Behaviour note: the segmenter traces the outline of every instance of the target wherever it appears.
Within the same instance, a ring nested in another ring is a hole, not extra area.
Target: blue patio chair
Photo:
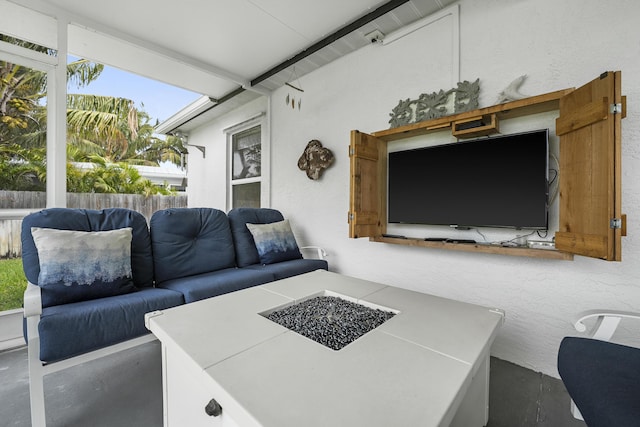
[[[590,337],[565,337],[561,343],[558,354],[558,370],[568,392],[572,399],[571,410],[575,418],[584,420],[589,427],[640,427],[640,348],[609,342],[622,318],[640,319],[640,313],[601,311],[590,311],[580,314],[574,325],[577,331],[585,332],[587,328],[585,322],[596,320]]]

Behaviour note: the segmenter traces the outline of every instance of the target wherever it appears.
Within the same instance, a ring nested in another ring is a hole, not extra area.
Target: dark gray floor
[[[487,427],[586,427],[585,423],[572,417],[570,411],[570,399],[561,380],[553,378],[496,358],[491,358],[490,391],[490,415]]]
[[[157,341],[45,376],[44,387],[48,427],[131,427],[162,426],[162,383],[160,345]],[[26,348],[0,353],[0,427],[30,427],[27,353]]]
[[[162,426],[161,365],[159,342],[152,342],[124,352],[49,375],[45,379],[45,392],[48,426],[53,427],[148,427]],[[584,423],[573,419],[569,412],[569,398],[561,381],[492,357],[491,363],[490,404],[490,420],[487,427],[585,427]],[[30,423],[26,348],[0,353],[0,427],[28,427]]]

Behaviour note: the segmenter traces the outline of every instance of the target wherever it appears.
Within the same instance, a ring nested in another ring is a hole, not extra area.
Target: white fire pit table
[[[503,311],[455,301],[324,271],[317,271],[146,315],[146,325],[162,342],[164,411],[164,426],[310,427],[345,426],[351,427],[436,426],[482,427],[488,420],[489,353],[491,345],[504,318]],[[264,316],[275,310],[318,295],[330,295],[394,313],[392,318],[339,350],[334,350],[269,320]]]

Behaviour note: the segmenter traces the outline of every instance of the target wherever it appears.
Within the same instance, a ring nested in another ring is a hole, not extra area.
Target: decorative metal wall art
[[[478,108],[478,102],[480,87],[479,78],[472,83],[467,81],[457,83],[457,88],[453,88],[447,91],[442,90],[428,94],[421,94],[417,100],[400,100],[398,105],[394,108],[390,114],[391,118],[389,122],[392,128],[422,121],[441,117],[450,114],[473,110]],[[447,111],[450,107],[451,101],[450,96],[454,93],[453,104],[453,112]]]
[[[314,180],[318,180],[321,176],[325,169],[329,167],[334,162],[334,156],[330,149],[324,148],[319,140],[311,140],[307,145],[297,163],[300,170],[305,171],[308,178]]]

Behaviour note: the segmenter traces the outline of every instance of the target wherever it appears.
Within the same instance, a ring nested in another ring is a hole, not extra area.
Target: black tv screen
[[[388,153],[388,222],[395,223],[441,225],[468,227],[504,227],[520,229],[546,229],[548,225],[548,129],[481,139]]]

